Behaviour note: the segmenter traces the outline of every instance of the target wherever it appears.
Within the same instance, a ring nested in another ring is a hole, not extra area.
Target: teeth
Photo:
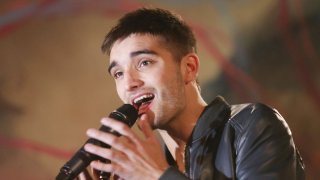
[[[140,103],[145,99],[149,99],[153,97],[153,95],[151,94],[146,94],[144,95],[139,97],[134,100],[134,102],[135,104]]]

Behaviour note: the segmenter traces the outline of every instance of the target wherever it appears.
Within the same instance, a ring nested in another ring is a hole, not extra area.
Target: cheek
[[[169,73],[163,74],[162,79],[160,81],[166,86],[172,88],[172,90],[179,90],[176,88],[181,88],[180,86],[184,84],[183,79],[183,78],[180,71],[177,69],[173,70],[172,69],[171,73]]]
[[[160,88],[163,94],[166,98],[174,99],[177,98],[185,92],[183,90],[184,84],[181,76],[178,76],[181,74],[175,73],[170,75],[168,74],[163,76],[163,79],[159,80],[159,84],[160,84],[159,88]]]
[[[164,71],[159,71],[155,73],[154,74],[152,77],[154,82],[158,82],[157,83],[165,85],[171,82],[173,77],[170,73],[171,72],[166,71],[162,70]]]
[[[122,89],[117,83],[116,85],[116,90],[119,98],[124,102],[125,102],[125,99],[123,87]]]

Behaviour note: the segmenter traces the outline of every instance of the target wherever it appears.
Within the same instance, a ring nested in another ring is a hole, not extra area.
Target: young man
[[[94,160],[90,165],[95,169],[112,173],[123,179],[262,179],[304,179],[304,173],[303,164],[296,149],[288,126],[285,121],[277,111],[262,104],[228,105],[222,97],[218,97],[208,105],[201,97],[197,79],[199,67],[199,59],[196,53],[196,42],[193,34],[189,27],[178,17],[168,11],[159,9],[139,9],[124,16],[105,38],[102,48],[110,57],[109,73],[114,78],[118,95],[123,102],[135,105],[140,104],[139,111],[139,126],[145,137],[141,138],[126,125],[111,118],[103,118],[102,123],[107,126],[119,132],[122,138],[90,128],[87,132],[89,137],[97,139],[112,146],[111,150],[90,144],[84,145],[87,151],[112,161],[108,164]],[[168,151],[165,156],[160,144],[151,130],[160,128]]]

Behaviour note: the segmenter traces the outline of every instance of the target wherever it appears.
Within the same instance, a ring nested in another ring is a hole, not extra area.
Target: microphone
[[[56,180],[72,180],[78,176],[90,163],[91,161],[96,160],[106,161],[106,159],[104,159],[98,156],[85,151],[83,145],[75,154],[60,170],[59,174],[57,175]],[[117,120],[122,122],[126,124],[130,127],[132,127],[138,117],[138,111],[132,105],[128,104],[124,104],[116,110],[110,113],[109,117]],[[94,138],[89,138],[86,142],[85,144],[89,143],[97,145],[106,148],[110,148],[111,146],[100,141],[93,139]],[[115,135],[119,136],[121,135],[114,130],[108,127],[102,125],[99,129],[101,131],[114,134]]]

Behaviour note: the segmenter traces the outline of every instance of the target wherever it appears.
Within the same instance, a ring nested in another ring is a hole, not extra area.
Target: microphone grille
[[[126,117],[126,124],[127,122],[129,126],[132,126],[135,122],[138,117],[138,112],[136,108],[130,104],[125,104],[123,105],[116,110],[118,112],[122,114]]]

